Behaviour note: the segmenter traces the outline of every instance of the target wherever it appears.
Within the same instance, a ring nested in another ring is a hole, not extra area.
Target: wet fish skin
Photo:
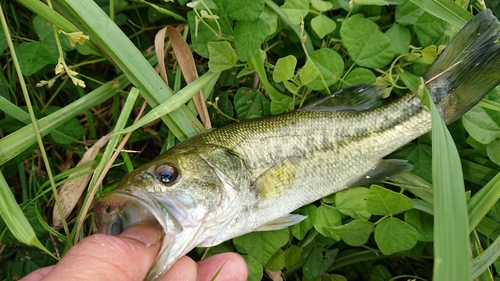
[[[278,229],[292,225],[302,220],[302,216],[289,214],[294,210],[330,194],[358,184],[407,170],[409,165],[399,160],[382,160],[386,155],[432,129],[430,112],[423,106],[418,98],[408,95],[391,104],[372,110],[365,110],[364,98],[357,104],[341,107],[332,102],[339,96],[369,97],[378,96],[381,90],[371,85],[351,88],[304,109],[276,116],[242,122],[191,138],[128,174],[115,191],[99,199],[95,206],[96,220],[100,233],[117,234],[131,225],[147,221],[155,221],[164,229],[165,237],[159,256],[146,279],[153,280],[159,277],[179,258],[197,246],[211,246],[252,231]],[[476,16],[453,40],[424,76],[431,95],[446,123],[450,123],[467,111],[500,82],[500,51],[496,43],[498,39],[498,23],[488,10]]]

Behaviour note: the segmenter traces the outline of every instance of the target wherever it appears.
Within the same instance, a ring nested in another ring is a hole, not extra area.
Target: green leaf
[[[268,24],[261,19],[259,18],[252,21],[237,21],[235,25],[234,30],[233,37],[234,35],[233,43],[235,50],[238,55],[240,61],[246,61],[253,57],[259,50],[262,43],[267,36],[270,28]]]
[[[418,240],[425,242],[430,242],[434,241],[433,236],[434,232],[434,228],[433,223],[434,223],[433,216],[418,210],[412,209],[405,212],[404,216],[405,222],[406,222],[417,230],[418,234]]]
[[[324,12],[330,10],[334,8],[334,6],[332,2],[330,2],[319,0],[311,0],[311,5],[316,9],[321,12]]]
[[[307,280],[314,280],[320,277],[334,262],[339,250],[337,249],[330,250],[317,247],[314,247],[310,253],[302,267],[302,271],[304,276]]]
[[[221,72],[228,69],[232,68],[236,64],[238,57],[235,51],[231,46],[229,42],[225,41],[219,42],[208,42],[207,45],[210,59],[208,63],[209,69],[214,71]]]
[[[219,95],[217,101],[217,106],[220,111],[216,110],[212,105],[208,107],[210,118],[214,127],[220,127],[229,123],[231,119],[225,116],[233,117],[234,113],[234,108],[232,103],[229,97],[229,93],[230,92],[226,91]]]
[[[472,15],[454,2],[455,1],[439,0],[432,1],[420,0],[410,0],[416,4],[429,13],[430,13],[437,17],[442,19],[458,28],[462,28],[472,17]]]
[[[369,240],[370,234],[374,231],[374,227],[373,223],[365,220],[359,220],[357,219],[341,226],[335,227],[330,227],[331,231],[340,236],[341,239],[347,244],[353,246],[362,246]]]
[[[469,134],[477,141],[483,144],[487,144],[500,137],[500,112],[478,106],[475,106],[465,114],[462,118],[462,122],[464,127]],[[484,99],[495,102],[500,102],[500,88],[498,86]]]
[[[422,15],[425,11],[413,3],[409,0],[405,0],[403,4],[396,7],[396,11],[395,16],[397,22],[404,25],[407,24],[414,24]]]
[[[56,134],[52,133],[50,134],[52,139],[59,144],[69,144],[79,140],[87,133],[85,129],[76,118],[72,118],[56,129],[60,133]],[[48,113],[53,113],[60,109],[57,107],[49,107]]]
[[[403,159],[407,159],[413,166],[412,174],[413,173],[429,182],[433,181],[432,180],[432,175],[431,166],[432,168],[431,146],[427,144],[423,143],[411,143],[401,150],[391,155],[393,157]]]
[[[436,45],[440,45],[443,41],[444,37],[446,31],[449,26],[445,21],[439,19],[428,13],[424,13],[416,22],[413,28],[416,35],[419,41],[422,46]]]
[[[298,214],[306,216],[306,218],[297,224],[294,225],[289,228],[292,235],[298,239],[301,240],[304,238],[307,233],[313,226],[317,216],[317,210],[316,206],[315,206],[311,204],[304,206],[293,212],[294,214]]]
[[[296,245],[290,245],[285,251],[285,267],[287,268],[291,268],[302,261],[302,254],[304,251],[302,248]]]
[[[331,231],[329,227],[336,226],[341,226],[341,218],[340,214],[336,208],[326,205],[321,205],[317,210],[317,215],[316,219],[314,223],[314,228],[320,233],[324,236],[332,238],[336,240],[340,240],[339,236]]]
[[[273,80],[278,83],[291,79],[294,75],[295,69],[297,62],[297,58],[291,55],[287,56],[282,58],[277,59],[276,65],[273,72]]]
[[[305,17],[309,12],[309,4],[307,0],[286,0],[284,4],[281,6],[281,10],[287,15],[289,19],[293,24],[298,25],[301,23],[301,19],[305,18]]]
[[[395,192],[374,184],[370,186],[369,196],[367,204],[367,208],[370,213],[374,215],[395,215],[410,209],[413,207],[413,203],[410,198],[400,193]]]
[[[302,84],[307,85],[308,88],[318,91],[323,90],[332,85],[339,80],[343,73],[344,69],[344,62],[341,56],[335,51],[331,49],[323,48],[309,53],[309,59],[303,68],[300,73],[300,79]],[[305,74],[305,78],[301,76]]]
[[[286,244],[289,239],[289,234],[288,229],[282,229],[280,230],[259,232],[255,232],[249,233],[239,237],[233,239],[233,242],[236,248],[239,252],[247,254],[253,257],[263,265],[267,264],[267,263],[276,251]]]
[[[486,148],[487,154],[491,161],[493,161],[495,164],[500,165],[500,141],[497,139],[486,145]]]
[[[19,63],[22,73],[26,76],[30,76],[45,66],[51,64],[56,64],[59,58],[59,54],[56,46],[47,45],[39,42],[30,42],[26,43],[21,43],[15,48],[16,50]]]
[[[198,54],[209,59],[208,42],[215,42],[219,41],[218,34],[213,32],[218,30],[215,20],[203,19],[203,22],[196,23],[196,14],[193,12],[188,12],[188,22],[190,27],[191,38],[191,42],[190,47]],[[221,28],[222,36],[229,37],[233,36],[232,22],[229,22],[226,17],[221,17],[218,22]]]
[[[411,40],[411,32],[406,28],[400,25],[396,24],[395,24],[388,30],[387,30],[385,34],[386,34],[390,41],[395,54],[398,55],[403,54],[407,54],[409,51],[409,47]]]
[[[371,215],[367,210],[367,202],[369,195],[369,189],[362,187],[354,187],[336,193],[335,199],[335,203],[338,210],[342,214],[350,216],[356,219],[363,219],[368,220]]]
[[[258,117],[265,116],[270,114],[269,107],[270,107],[270,103],[264,96],[260,91],[251,88],[243,87],[237,90],[237,92],[234,98],[234,105],[237,116],[239,120],[246,120],[252,118]]]
[[[359,67],[353,70],[349,73],[345,79],[343,85],[342,83],[342,87],[347,87],[365,83],[368,84],[374,84],[376,80],[376,77],[374,73],[370,70],[365,68]]]
[[[336,23],[331,19],[328,17],[324,15],[318,15],[311,20],[311,26],[314,31],[318,36],[321,39],[328,34],[334,31],[336,27]]]
[[[344,21],[340,30],[343,45],[348,51],[352,58],[358,65],[370,68],[381,68],[389,64],[394,56],[392,45],[387,35],[381,32],[375,23],[358,15],[355,15]]]
[[[3,30],[4,29],[0,29],[0,54],[1,54],[7,49],[8,45],[7,41],[6,40],[5,34]]]
[[[413,227],[406,223],[396,218],[392,217],[393,218],[387,218],[383,220],[376,226],[374,236],[376,242],[380,249],[384,255],[391,255],[391,254],[410,249],[417,243],[418,236],[418,232]]]
[[[242,256],[245,261],[247,265],[249,270],[249,274],[247,280],[248,281],[260,281],[262,280],[263,272],[263,267],[261,263],[253,257],[248,255],[242,255]]]
[[[265,268],[271,271],[277,271],[282,269],[285,265],[285,252],[282,250],[280,249],[274,253],[265,266]]]
[[[264,9],[264,0],[241,0],[237,1],[229,0],[213,0],[219,10],[220,10],[221,14],[227,16],[228,19],[232,20],[247,21],[251,21],[257,19]]]

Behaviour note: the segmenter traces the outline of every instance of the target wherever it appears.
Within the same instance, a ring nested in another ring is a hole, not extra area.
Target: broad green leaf
[[[209,59],[208,42],[215,42],[219,41],[218,34],[213,32],[219,30],[214,20],[204,19],[196,25],[196,14],[193,12],[188,12],[188,22],[190,27],[191,42],[190,47],[198,54]],[[222,36],[226,37],[230,37],[233,35],[232,22],[229,22],[226,17],[221,17],[218,22],[221,28]]]
[[[365,220],[360,220],[356,219],[346,224],[336,227],[331,227],[330,230],[336,234],[339,235],[342,240],[347,244],[353,246],[362,246],[369,240],[370,234],[374,231],[374,227],[373,223]]]
[[[340,240],[339,236],[331,231],[329,227],[341,225],[341,218],[340,214],[336,208],[326,205],[321,205],[317,210],[317,215],[316,219],[314,223],[314,228],[320,233],[324,236],[332,238],[336,240]]]
[[[339,80],[343,73],[344,67],[344,62],[341,56],[335,51],[331,49],[323,48],[309,53],[309,59],[306,63],[300,74],[301,82],[307,86],[307,87],[317,91],[324,90]],[[309,78],[309,74],[303,79],[302,74],[303,73],[312,73]],[[309,81],[313,77],[312,81],[305,84],[304,81]],[[317,72],[316,76],[313,75]]]
[[[393,277],[390,272],[385,266],[381,264],[376,264],[371,270],[370,274],[369,281],[384,281],[393,279]]]
[[[464,127],[471,136],[477,141],[483,144],[487,144],[500,137],[500,112],[498,111],[485,108],[479,106],[475,106],[465,114],[462,118],[462,122]],[[486,100],[494,102],[500,102],[500,88],[496,87],[490,94],[486,96]]]
[[[243,259],[244,258],[249,270],[247,281],[260,281],[262,280],[263,272],[263,267],[261,263],[253,257],[249,255],[242,255]]]
[[[238,57],[235,51],[231,46],[229,42],[225,41],[221,41],[219,42],[208,42],[207,45],[210,59],[208,63],[209,69],[213,71],[220,72],[231,68],[237,63]]]
[[[289,233],[288,229],[283,229],[279,230],[271,231],[255,232],[249,233],[239,237],[233,239],[233,242],[236,248],[239,252],[248,254],[253,257],[261,263],[259,264],[265,265],[269,260],[275,252],[287,243],[289,239]]]
[[[241,0],[237,1],[227,0],[212,0],[217,6],[221,13],[221,14],[227,16],[231,20],[247,21],[251,21],[257,19],[264,9],[264,0]]]
[[[263,11],[259,18],[265,22],[269,27],[268,32],[265,36],[270,36],[274,34],[278,29],[278,14],[276,13],[268,7],[266,6]]]
[[[410,198],[400,193],[395,192],[374,184],[370,186],[369,196],[367,204],[367,208],[370,213],[374,215],[395,215],[410,209],[413,207],[413,203]]]
[[[400,24],[414,24],[420,17],[425,11],[413,3],[409,0],[405,0],[403,4],[396,7],[396,11],[395,15],[396,21]]]
[[[355,187],[353,188],[347,189],[336,193],[335,200],[335,204],[339,212],[345,215],[351,216],[356,219],[363,219],[368,220],[371,215],[367,210],[367,200],[369,196],[369,189],[362,187]]]
[[[397,24],[395,24],[389,28],[385,33],[390,40],[392,46],[395,54],[397,55],[402,54],[406,54],[409,52],[411,37],[411,33],[407,28]]]
[[[285,57],[277,59],[276,65],[273,72],[273,80],[278,83],[291,79],[294,75],[295,69],[297,62],[297,61],[296,57],[295,57],[291,55]]]
[[[309,254],[302,268],[302,273],[303,271],[304,277],[308,280],[314,280],[320,277],[334,262],[339,250],[337,249],[329,250],[331,249],[323,249],[315,246]]]
[[[265,267],[267,269],[271,271],[277,271],[282,269],[285,265],[285,253],[283,250],[279,249],[276,251],[266,264]]]
[[[234,106],[239,120],[246,120],[251,118],[264,116],[269,115],[269,111],[270,103],[264,96],[261,92],[251,88],[243,87],[237,90],[237,92],[234,98]]]
[[[85,129],[76,118],[71,118],[62,125],[55,130],[63,134],[50,134],[52,139],[59,144],[69,144],[79,140],[87,133]],[[48,113],[53,113],[60,109],[57,107],[49,107]]]
[[[300,74],[299,79],[300,77],[300,82],[304,85],[306,85],[310,83],[316,79],[319,75],[319,71],[312,60],[307,60],[305,64],[301,70],[300,69]]]
[[[403,159],[407,159],[413,166],[412,174],[413,173],[429,182],[433,181],[432,180],[432,176],[431,165],[432,161],[431,152],[431,146],[427,144],[423,143],[411,143],[401,150],[391,155],[393,157]]]
[[[347,87],[356,85],[361,84],[371,84],[375,83],[376,79],[376,77],[374,73],[370,70],[365,68],[359,67],[354,69],[349,73],[345,79],[343,85],[342,83],[342,87]]]
[[[19,63],[22,73],[26,76],[30,76],[45,66],[51,64],[56,64],[59,58],[59,54],[56,45],[48,45],[38,42],[20,43],[16,48],[17,55]]]
[[[410,249],[417,243],[418,236],[418,232],[413,227],[406,223],[396,218],[392,217],[393,218],[387,218],[381,221],[375,228],[374,237],[377,244],[379,248],[384,255],[391,255],[391,254]]]
[[[417,21],[414,25],[413,29],[419,41],[422,46],[436,45],[440,45],[443,41],[444,36],[446,31],[449,26],[447,23],[439,19],[428,13],[424,13]]]
[[[311,26],[314,31],[318,36],[321,39],[328,34],[334,31],[336,27],[336,23],[331,19],[328,17],[324,15],[318,15],[311,20]]]
[[[486,145],[486,149],[488,156],[495,164],[500,165],[500,141],[497,139]]]
[[[334,6],[332,2],[330,2],[319,0],[311,0],[311,3],[312,7],[313,7],[319,11],[324,12],[330,10],[334,8]]]
[[[389,64],[394,56],[394,51],[388,36],[381,32],[378,26],[373,22],[358,15],[355,15],[344,21],[340,30],[343,45],[348,51],[352,58],[358,65],[370,68],[381,68]]]
[[[296,245],[290,245],[285,251],[285,266],[286,268],[290,268],[299,263],[302,261],[302,254],[304,251],[302,248]]]
[[[213,106],[208,106],[209,114],[210,114],[210,118],[214,127],[220,127],[229,123],[234,114],[234,108],[232,103],[229,97],[229,93],[230,92],[226,91],[219,95],[217,101],[216,99],[217,106],[220,111],[216,110]],[[215,99],[213,102],[215,103]]]
[[[28,245],[36,247],[55,258],[41,243],[36,236],[32,228],[15,199],[2,173],[0,171],[0,214],[3,220],[6,224],[11,232],[16,238],[19,241]]]
[[[235,25],[234,30],[233,36],[234,36],[233,42],[234,48],[237,54],[240,61],[246,61],[253,57],[259,50],[262,43],[266,37],[270,28],[268,24],[261,19],[259,18],[252,21],[237,21]]]
[[[389,5],[399,5],[403,3],[403,0],[354,0],[354,3],[358,5],[382,5],[380,6]]]
[[[287,15],[289,19],[293,24],[298,25],[301,23],[301,19],[305,18],[305,17],[309,12],[309,4],[307,0],[286,0],[284,4],[281,6],[281,10]]]
[[[306,216],[306,218],[297,224],[294,225],[289,228],[292,235],[298,239],[301,240],[304,238],[307,233],[313,226],[317,216],[317,209],[315,205],[310,204],[305,206],[304,206],[293,212],[294,214],[298,214]]]
[[[432,242],[433,240],[434,229],[433,222],[433,217],[427,213],[413,209],[412,209],[405,212],[404,216],[405,222],[406,222],[417,230],[418,234],[418,240],[425,242]]]

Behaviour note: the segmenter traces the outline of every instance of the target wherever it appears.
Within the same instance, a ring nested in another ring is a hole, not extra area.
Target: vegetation
[[[0,0],[2,28],[0,32],[0,200],[0,280],[15,280],[38,268],[55,263],[75,242],[94,233],[91,201],[115,188],[124,174],[181,141],[208,129],[251,118],[285,112],[301,106],[306,101],[354,84],[373,83],[385,87],[388,102],[412,89],[400,79],[403,71],[420,76],[440,53],[448,42],[474,14],[488,7],[499,18],[500,4],[494,0],[274,0],[174,0],[95,0],[24,0],[10,1]],[[308,218],[302,222],[285,230],[250,233],[209,249],[198,249],[189,254],[196,258],[225,251],[237,251],[247,259],[251,274],[249,280],[279,280],[282,275],[288,280],[447,280],[495,280],[499,278],[500,205],[496,203],[500,196],[500,91],[498,87],[460,120],[446,128],[434,111],[432,136],[426,135],[398,150],[391,157],[409,160],[414,166],[413,171],[392,181],[348,189],[296,210]]]

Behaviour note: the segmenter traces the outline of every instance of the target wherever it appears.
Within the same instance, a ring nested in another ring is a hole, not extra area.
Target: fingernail
[[[131,238],[135,239],[144,243],[149,246],[155,244],[161,240],[161,230],[157,227],[149,225],[137,225],[129,228],[122,232],[119,236]]]

